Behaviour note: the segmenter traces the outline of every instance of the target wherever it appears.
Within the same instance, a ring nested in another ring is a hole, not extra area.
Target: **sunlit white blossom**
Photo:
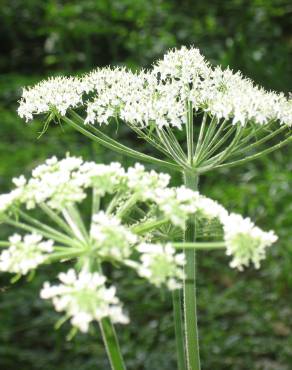
[[[201,216],[212,219],[216,218],[220,219],[229,213],[224,208],[215,201],[202,195],[198,192],[192,190],[181,185],[180,187],[163,189],[159,188],[154,192],[153,198],[166,216],[170,219],[173,224],[184,228],[186,220],[195,215]]]
[[[114,323],[120,323],[125,324],[129,322],[128,317],[124,314],[119,300],[116,296],[116,291],[115,287],[105,287],[106,278],[97,272],[91,273],[83,269],[78,275],[75,270],[71,269],[65,273],[60,273],[58,276],[61,283],[58,285],[52,285],[48,282],[45,283],[40,294],[42,299],[51,299],[55,308],[59,312],[64,311],[66,315],[71,319],[71,324],[76,327],[82,332],[87,332],[89,328],[89,324],[93,321],[99,321],[108,316]]]
[[[131,125],[143,127],[155,124],[157,127],[170,126],[181,128],[186,122],[186,101],[190,101],[197,112],[207,112],[218,120],[226,119],[235,124],[245,125],[250,122],[262,125],[274,120],[281,124],[292,125],[292,103],[283,94],[265,90],[257,85],[251,80],[242,76],[241,72],[234,72],[229,68],[213,67],[207,62],[198,49],[182,47],[167,52],[161,60],[156,61],[151,69],[147,71],[142,70],[134,73],[126,68],[113,68],[109,67],[96,69],[78,79],[73,77],[68,78],[64,77],[51,78],[23,91],[23,94],[18,111],[19,115],[27,120],[31,120],[35,114],[45,113],[57,111],[61,115],[65,115],[68,109],[83,105],[88,113],[84,123],[91,123],[108,124],[112,118],[119,118]]]
[[[2,251],[0,255],[0,270],[23,275],[34,269],[41,264],[45,262],[50,253],[53,252],[53,244],[54,244],[52,240],[43,240],[41,235],[35,234],[28,234],[23,237],[18,234],[13,234],[9,239],[10,247],[7,249]]]
[[[83,91],[81,87],[81,83],[79,79],[72,77],[55,77],[41,82],[32,87],[24,88],[18,111],[19,116],[26,119],[27,122],[32,119],[34,115],[46,113],[55,112],[61,115],[65,115],[68,109],[78,106],[82,101],[82,95]]]

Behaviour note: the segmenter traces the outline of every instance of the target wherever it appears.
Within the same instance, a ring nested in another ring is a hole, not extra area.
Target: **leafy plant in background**
[[[101,69],[80,78],[58,78],[43,82],[30,89],[24,91],[18,114],[30,120],[35,114],[47,113],[46,127],[53,119],[65,122],[92,139],[112,149],[164,167],[182,172],[185,184],[193,190],[197,189],[199,175],[214,169],[242,164],[282,147],[290,141],[289,130],[291,123],[291,101],[287,100],[284,95],[265,91],[240,75],[220,68],[212,68],[204,59],[196,49],[183,49],[170,52],[149,71],[144,71],[134,74],[124,69]],[[185,344],[183,338],[179,294],[174,294],[174,304],[176,316],[177,342],[180,368],[200,369],[196,321],[195,272],[195,250],[185,248],[184,308]],[[93,125],[94,122],[107,123],[116,120],[121,120],[169,159],[163,160],[147,155],[126,147],[108,136]],[[240,226],[240,236],[249,235],[241,246],[245,252],[258,250],[274,241],[274,236],[263,241],[257,232],[253,233],[253,225],[236,218],[229,225]],[[195,247],[196,227],[201,224],[188,219],[185,231],[185,242]],[[282,135],[281,141],[264,150],[258,151],[263,143],[272,142],[277,135]],[[87,116],[83,116],[82,111],[86,108]],[[251,243],[249,238],[255,238],[255,244]]]

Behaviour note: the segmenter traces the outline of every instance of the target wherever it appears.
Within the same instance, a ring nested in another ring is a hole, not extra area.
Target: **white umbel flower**
[[[240,72],[234,72],[228,68],[224,70],[220,67],[213,68],[203,57],[200,53],[198,49],[183,47],[177,50],[171,50],[159,61],[154,66],[152,73],[156,74],[159,78],[157,84],[155,99],[157,94],[161,100],[167,89],[173,91],[173,96],[168,95],[168,103],[169,111],[166,115],[168,120],[172,126],[178,126],[177,123],[172,124],[171,121],[184,123],[184,118],[181,113],[186,100],[192,102],[193,107],[196,111],[207,112],[218,120],[224,119],[229,120],[234,124],[240,124],[243,126],[250,122],[256,123],[260,125],[266,124],[273,120],[277,121],[281,124],[292,125],[292,106],[290,101],[281,93],[266,91],[261,87],[258,86],[251,80],[242,76]],[[182,106],[176,111],[177,120],[170,116],[170,107],[179,105]]]
[[[138,163],[136,163],[134,167],[130,167],[127,172],[127,185],[129,190],[139,195],[139,200],[144,201],[155,198],[154,193],[156,189],[165,189],[169,183],[170,178],[169,174],[159,173],[153,170],[149,171],[146,171],[144,166]]]
[[[142,93],[144,90],[144,72],[137,74],[122,68],[111,68],[107,67],[102,69],[98,69],[84,76],[82,80],[84,90],[87,92],[93,92],[94,97],[92,101],[88,102],[87,109],[87,116],[85,123],[92,123],[107,124],[110,118],[119,117],[133,123],[144,118],[142,118],[143,107],[141,105],[141,109],[137,109],[136,101],[135,98],[138,91]]]
[[[165,80],[172,78],[185,82],[193,83],[197,79],[202,77],[206,78],[210,72],[210,66],[198,49],[194,48],[188,48],[183,46],[179,49],[174,49],[170,50],[164,55],[162,59],[157,61],[154,65],[153,69],[154,73],[158,74],[159,73],[162,79]]]
[[[181,287],[184,276],[183,267],[185,263],[184,253],[176,253],[175,249],[169,243],[165,245],[159,244],[142,243],[136,249],[141,253],[140,260],[141,263],[136,266],[137,271],[140,276],[147,279],[153,284],[158,287],[162,286],[164,284],[171,290],[177,289]]]
[[[143,223],[147,220],[168,222],[174,226],[184,229],[187,221],[192,220],[196,217],[210,220],[217,219],[223,227],[224,238],[228,245],[228,253],[238,257],[240,251],[247,250],[250,254],[254,253],[254,257],[246,258],[258,266],[256,259],[259,254],[264,257],[265,253],[259,251],[264,251],[269,241],[259,244],[259,240],[266,240],[265,236],[275,235],[271,232],[266,233],[255,227],[249,219],[245,220],[234,222],[234,216],[229,214],[226,209],[215,201],[185,187],[169,187],[169,175],[153,171],[146,171],[143,165],[138,164],[125,170],[117,162],[107,165],[85,162],[81,158],[68,156],[60,161],[54,156],[33,170],[31,178],[27,180],[22,176],[13,180],[16,187],[11,193],[0,195],[0,214],[3,219],[18,211],[18,207],[25,205],[28,210],[35,208],[40,204],[45,203],[48,207],[62,213],[68,225],[79,240],[84,240],[84,236],[69,213],[79,208],[70,207],[76,203],[80,203],[87,197],[91,188],[94,200],[103,204],[103,197],[112,197],[110,202],[106,199],[109,208],[106,214],[102,211],[94,215],[91,220],[90,239],[93,244],[91,253],[101,260],[114,260],[121,263],[130,258],[135,244],[142,241],[129,228],[139,229],[139,223]],[[238,225],[250,225],[250,234],[248,227],[246,233],[250,237],[235,237],[238,233]],[[235,258],[231,265],[241,267],[240,262]],[[153,234],[151,229],[147,236],[147,241],[151,241]],[[83,234],[87,235],[87,231],[83,229]],[[124,218],[128,224],[123,225]],[[146,233],[140,237],[145,238]],[[123,216],[118,216],[120,211]]]
[[[260,266],[260,262],[266,257],[266,249],[276,242],[278,238],[273,231],[265,232],[256,226],[254,224],[249,218],[244,218],[237,214],[230,214],[222,220],[224,229],[224,239],[226,243],[226,254],[233,258],[230,264],[231,267],[236,268],[242,271],[244,267],[248,267],[252,262],[257,270]]]
[[[82,85],[79,79],[72,77],[55,77],[41,82],[34,86],[23,90],[22,96],[18,110],[18,114],[27,121],[31,120],[34,115],[55,112],[60,115],[65,115],[68,109],[78,106],[82,101],[82,95],[83,91],[81,87]]]
[[[138,240],[137,236],[131,232],[126,226],[122,225],[120,219],[112,215],[107,215],[101,210],[98,214],[93,215],[90,234],[92,239],[94,242],[94,249],[98,255],[103,258],[107,258],[119,261],[122,261],[130,256],[133,250],[133,246]]]
[[[60,273],[58,276],[61,284],[57,285],[52,285],[48,282],[45,283],[40,293],[41,298],[46,299],[51,299],[55,308],[58,312],[64,311],[66,315],[71,318],[71,324],[82,332],[87,332],[89,328],[89,324],[93,321],[99,321],[108,316],[114,323],[120,323],[125,324],[129,322],[128,317],[122,312],[122,308],[119,300],[116,296],[116,289],[112,287],[107,288],[105,285],[106,279],[104,276],[96,272],[93,273],[83,270],[78,274],[75,270],[71,269],[65,273]]]
[[[283,94],[265,90],[257,85],[252,81],[242,76],[240,72],[233,72],[230,68],[213,67],[207,62],[198,49],[182,47],[167,52],[162,59],[157,61],[149,71],[142,71],[134,73],[124,68],[101,68],[87,74],[80,78],[64,77],[51,78],[23,91],[18,110],[18,114],[27,120],[32,120],[34,115],[42,113],[56,112],[61,115],[65,115],[68,109],[83,105],[87,113],[85,123],[108,124],[112,118],[119,118],[131,125],[142,127],[154,125],[160,128],[169,126],[181,128],[186,122],[186,101],[191,102],[195,110],[202,113],[207,112],[218,120],[225,119],[232,123],[244,126],[250,122],[263,125],[275,120],[290,127],[292,123],[292,103]]]
[[[22,189],[15,189],[9,193],[0,195],[0,216],[2,213],[6,213],[13,205],[17,203],[22,196]]]
[[[169,219],[171,223],[184,229],[187,218],[191,214],[194,209],[192,205],[192,211],[189,206],[179,200],[176,195],[176,188],[158,188],[152,193],[154,193],[152,198],[154,202],[163,213],[165,217]],[[191,190],[188,194],[194,194]]]
[[[50,158],[43,164],[37,167],[33,170],[31,179],[27,182],[25,194],[23,194],[23,202],[27,204],[27,208],[33,208],[40,203],[46,202],[51,208],[61,210],[69,204],[82,201],[86,196],[83,186],[80,186],[79,181],[79,170],[84,161],[81,158],[68,156],[60,161],[55,157]]]
[[[107,165],[94,163],[95,162],[84,162],[82,166],[80,166],[78,176],[76,176],[76,180],[80,186],[89,187],[93,187],[96,194],[102,197],[107,193],[110,194],[116,192],[117,188],[121,186],[125,180],[125,171],[119,163],[114,162]]]
[[[198,192],[192,190],[183,186],[175,188],[159,188],[154,191],[152,199],[153,199],[161,210],[170,220],[173,224],[184,228],[187,220],[191,217],[196,215],[211,219],[218,218],[220,219],[228,213],[223,206],[220,205],[215,201],[202,195]]]
[[[18,234],[14,234],[9,238],[10,246],[9,248],[3,251],[0,255],[0,270],[18,274],[25,275],[30,271],[34,269],[38,266],[45,262],[51,252],[53,252],[53,241],[49,240],[42,240],[42,236],[35,233],[33,234],[28,234],[22,237]]]
[[[96,123],[108,123],[110,117],[117,117],[131,125],[143,127],[155,124],[159,128],[170,126],[181,128],[186,122],[186,101],[191,102],[195,111],[207,112],[219,121],[225,119],[234,124],[239,124],[243,126],[250,122],[262,125],[274,120],[281,124],[292,125],[292,103],[283,94],[264,90],[249,79],[242,76],[240,72],[234,72],[228,68],[224,70],[220,67],[213,68],[200,53],[198,49],[182,47],[167,52],[162,60],[158,60],[150,71],[134,74],[126,70],[100,70],[95,74],[103,77],[108,83],[101,83],[102,88],[97,90],[97,98],[87,103],[87,118],[85,122]],[[91,78],[92,74],[84,77],[85,81]]]

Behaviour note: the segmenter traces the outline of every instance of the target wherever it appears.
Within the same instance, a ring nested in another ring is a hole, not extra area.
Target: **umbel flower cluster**
[[[108,123],[110,118],[119,118],[132,125],[140,127],[151,126],[154,122],[157,127],[173,126],[180,128],[186,123],[186,102],[191,103],[196,112],[205,112],[219,121],[223,119],[230,120],[235,124],[257,123],[263,125],[275,121],[291,127],[292,123],[292,101],[286,98],[283,93],[278,93],[264,90],[249,79],[242,76],[240,72],[234,72],[228,68],[214,67],[210,65],[200,53],[198,49],[182,47],[178,50],[171,50],[160,60],[156,62],[150,70],[134,73],[124,68],[101,68],[77,78],[73,77],[58,77],[43,81],[33,87],[24,89],[18,110],[19,115],[28,121],[32,119],[34,115],[54,113],[64,117],[69,109],[85,106],[87,115],[84,123]]]
[[[22,176],[13,180],[15,187],[11,192],[0,196],[0,216],[1,222],[25,232],[24,235],[14,234],[5,241],[0,241],[0,246],[5,248],[0,255],[0,269],[21,276],[33,271],[41,265],[56,262],[71,262],[73,267],[59,275],[60,284],[45,283],[41,293],[42,298],[51,299],[56,310],[64,313],[66,319],[70,319],[73,326],[84,332],[88,331],[90,322],[108,317],[114,322],[127,323],[128,319],[117,296],[115,287],[108,285],[102,271],[104,262],[127,267],[134,269],[140,277],[145,279],[157,287],[165,286],[171,290],[179,288],[183,283],[185,258],[181,251],[185,244],[177,242],[177,235],[181,235],[188,221],[217,219],[221,225],[222,240],[218,241],[219,245],[226,248],[226,252],[231,258],[231,266],[241,270],[252,263],[258,268],[265,257],[267,247],[271,246],[278,238],[272,231],[264,232],[247,219],[237,214],[229,214],[226,209],[214,201],[184,187],[169,187],[169,175],[146,170],[139,164],[126,170],[116,163],[106,165],[87,162],[78,157],[68,156],[60,161],[54,156],[33,170],[29,180]],[[81,217],[81,211],[88,201],[91,206],[91,217]]]
[[[89,138],[110,149],[133,157],[137,160],[147,161],[172,170],[183,171],[194,171],[199,175],[218,168],[240,165],[278,149],[291,142],[292,110],[292,100],[281,93],[266,90],[241,74],[228,68],[214,67],[203,57],[198,49],[182,47],[168,52],[149,69],[135,72],[123,67],[111,67],[99,68],[79,77],[56,77],[45,80],[32,87],[24,88],[17,113],[28,122],[37,116],[44,118],[44,132],[51,121],[69,125]],[[123,123],[136,133],[139,140],[145,140],[160,153],[160,157],[146,155],[115,140],[98,127],[107,125],[113,122]],[[275,137],[280,138],[275,144]]]

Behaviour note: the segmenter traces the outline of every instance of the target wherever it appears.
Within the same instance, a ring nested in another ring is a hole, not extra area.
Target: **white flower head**
[[[80,203],[87,197],[91,188],[94,200],[98,203],[102,197],[106,196],[105,202],[101,199],[100,205],[108,204],[107,212],[101,211],[92,216],[89,239],[92,243],[91,253],[102,260],[108,260],[122,262],[131,258],[134,245],[143,241],[151,242],[156,230],[148,229],[150,225],[142,226],[142,234],[138,237],[133,230],[139,230],[139,225],[151,220],[150,224],[157,220],[159,226],[169,223],[184,230],[187,221],[191,220],[195,221],[195,217],[211,220],[217,219],[223,227],[223,232],[227,247],[227,253],[233,255],[232,266],[236,266],[241,269],[252,261],[258,268],[260,260],[265,257],[265,249],[274,242],[276,237],[272,232],[266,233],[254,226],[249,219],[245,220],[239,216],[229,215],[226,209],[215,201],[185,187],[169,187],[169,175],[145,170],[144,166],[137,164],[126,171],[117,163],[106,165],[89,162],[84,162],[82,158],[68,156],[60,161],[55,157],[50,158],[43,164],[34,169],[31,178],[27,180],[22,176],[13,180],[16,187],[13,191],[7,194],[0,195],[0,215],[4,218],[11,212],[17,212],[19,206],[24,205],[29,210],[45,204],[51,209],[61,213],[72,232],[78,239],[84,241],[87,237],[87,230],[80,231],[71,213],[78,212],[78,208],[74,207],[74,203]],[[9,250],[2,252],[5,259],[2,269],[8,270]],[[20,217],[28,217],[20,211]]]
[[[157,205],[159,209],[163,212],[164,216],[168,218],[172,224],[184,228],[187,219],[190,213],[186,206],[184,202],[181,202],[177,195],[175,188],[167,188],[163,189],[159,188],[153,192],[153,200]]]
[[[209,219],[217,219],[221,220],[228,215],[228,213],[226,209],[221,205],[217,202],[198,193],[198,198],[196,202],[196,211],[203,216]]]
[[[12,206],[17,204],[21,198],[23,193],[22,190],[17,188],[9,193],[0,195],[0,215],[9,212]]]
[[[138,240],[137,236],[130,231],[126,226],[122,225],[120,220],[116,217],[112,215],[106,215],[102,210],[100,212],[94,215],[92,219],[91,229],[90,233],[91,237],[95,244],[94,249],[98,255],[104,258],[108,258],[119,261],[122,261],[130,256],[133,250],[133,246]]]
[[[80,186],[88,187],[92,187],[95,189],[95,193],[102,197],[107,193],[109,194],[113,193],[122,186],[125,179],[125,171],[119,163],[114,162],[107,165],[101,164],[97,164],[93,162],[85,162],[80,168],[78,175],[75,180],[79,182]]]
[[[184,254],[182,253],[175,253],[175,249],[169,244],[164,245],[160,244],[141,243],[136,249],[141,253],[140,260],[141,263],[136,266],[137,271],[140,276],[147,279],[153,284],[158,287],[162,286],[164,284],[171,290],[180,288],[184,277],[183,267],[185,263]]]
[[[23,90],[22,96],[18,110],[19,116],[26,119],[27,122],[32,119],[34,115],[55,112],[63,116],[64,116],[69,108],[73,108],[79,105],[82,101],[82,93],[83,93],[81,81],[77,78],[71,77],[55,77],[41,82],[34,86]]]
[[[273,231],[265,232],[256,226],[254,224],[249,218],[244,218],[237,214],[231,214],[223,219],[224,237],[226,244],[226,253],[233,258],[230,264],[231,267],[238,268],[241,272],[244,267],[248,267],[252,262],[257,269],[260,267],[260,262],[266,257],[266,249],[276,242],[278,238]]]
[[[127,172],[127,185],[131,192],[133,192],[139,195],[140,200],[147,201],[145,200],[150,200],[154,198],[154,192],[158,189],[165,189],[170,181],[170,175],[162,173],[158,173],[154,170],[146,171],[144,166],[138,163],[136,163],[134,167],[130,167]]]
[[[22,237],[18,234],[14,234],[9,238],[10,246],[9,248],[3,251],[0,255],[0,270],[18,274],[25,275],[30,271],[33,270],[40,265],[45,262],[50,253],[53,252],[53,241],[49,240],[43,240],[41,235],[35,234],[28,234]]]
[[[189,48],[183,47],[168,51],[161,60],[156,61],[149,71],[141,70],[138,74],[124,68],[99,68],[79,78],[71,77],[59,77],[48,79],[28,89],[24,89],[18,110],[18,114],[27,120],[31,120],[33,116],[42,113],[56,113],[64,116],[69,109],[84,106],[87,113],[85,124],[107,124],[113,119],[119,118],[130,126],[142,127],[155,125],[160,128],[167,126],[181,128],[186,122],[186,101],[191,102],[195,111],[206,112],[218,120],[225,119],[234,124],[245,125],[250,122],[262,125],[274,120],[291,127],[292,123],[292,103],[283,94],[264,90],[249,79],[242,76],[240,72],[233,72],[230,68],[213,67],[207,62],[198,49],[193,47]]]
[[[207,77],[210,71],[210,67],[209,64],[202,55],[199,50],[193,47],[189,48],[183,46],[179,49],[172,49],[167,52],[162,59],[157,61],[154,65],[153,69],[154,73],[159,73],[161,78],[165,80],[173,78],[181,81],[185,83],[190,83],[198,78]]]
[[[71,318],[71,324],[76,327],[82,332],[87,332],[89,328],[89,324],[93,321],[99,321],[104,318],[108,317],[115,323],[127,324],[129,321],[128,317],[124,314],[119,300],[116,296],[116,290],[113,286],[108,288],[105,286],[106,278],[97,272],[91,273],[83,269],[79,274],[71,268],[67,273],[60,273],[58,277],[61,283],[58,285],[52,285],[48,282],[45,283],[40,293],[42,299],[51,299],[55,308],[58,312],[64,311],[67,316]]]
[[[162,212],[168,217],[173,224],[184,228],[186,221],[196,215],[205,217],[210,219],[219,218],[219,219],[228,213],[223,206],[220,205],[215,201],[202,195],[197,192],[183,186],[175,188],[158,188],[153,193],[153,198]]]
[[[79,176],[79,170],[83,163],[81,158],[68,156],[60,161],[55,157],[50,158],[43,164],[33,170],[31,179],[27,182],[25,194],[23,196],[23,202],[27,204],[27,208],[33,208],[40,203],[45,202],[52,208],[62,210],[66,205],[82,201],[86,196],[83,186],[80,185]]]

